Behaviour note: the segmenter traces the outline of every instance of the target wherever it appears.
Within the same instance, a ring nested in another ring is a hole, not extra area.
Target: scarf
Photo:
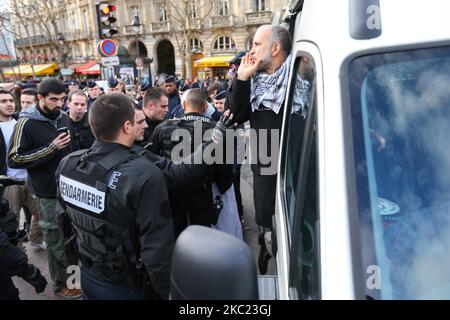
[[[290,70],[292,58],[292,54],[290,54],[281,66],[276,71],[276,72],[270,75],[264,72],[257,72],[252,79],[251,86],[250,101],[253,112],[259,109],[261,105],[273,111],[278,114],[285,99],[285,95],[287,90]]]

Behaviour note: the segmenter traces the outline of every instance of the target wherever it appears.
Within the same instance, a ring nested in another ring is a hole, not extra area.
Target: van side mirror
[[[201,226],[189,226],[177,239],[174,250],[171,273],[171,300],[188,300],[192,299],[205,300],[258,300],[257,272],[254,255],[248,245],[239,239],[218,230]]]

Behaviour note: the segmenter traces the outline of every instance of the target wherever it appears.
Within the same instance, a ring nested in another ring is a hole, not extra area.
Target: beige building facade
[[[192,78],[200,71],[193,67],[195,61],[204,57],[217,56],[233,56],[242,51],[250,48],[253,36],[258,26],[271,23],[282,15],[288,4],[288,0],[115,0],[104,1],[116,6],[116,28],[119,32],[116,38],[133,58],[139,50],[139,56],[153,59],[152,72],[174,73],[178,75],[186,74]],[[56,27],[49,31],[37,24],[28,23],[26,33],[24,21],[14,20],[16,46],[21,63],[32,62],[57,62],[66,66],[71,64],[87,62],[94,59],[101,60],[97,53],[98,33],[96,6],[97,0],[33,0],[59,3],[61,11],[57,11]],[[140,26],[133,28],[133,19],[138,14]],[[186,50],[185,42],[189,43],[190,50]]]
[[[59,0],[10,0],[13,13],[13,32],[15,39],[15,43],[20,63],[59,63],[61,68],[76,63],[82,63],[96,58],[97,26],[94,1],[90,0],[73,0],[69,1]],[[49,10],[43,10],[48,5]]]

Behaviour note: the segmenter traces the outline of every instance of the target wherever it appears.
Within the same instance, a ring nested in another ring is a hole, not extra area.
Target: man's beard
[[[52,115],[58,115],[60,114],[60,110],[54,109],[53,110],[49,109],[45,104],[43,107],[43,109],[47,114]]]
[[[262,61],[259,66],[257,71],[262,71],[266,72],[269,67],[271,62],[271,56],[270,51],[266,53]]]

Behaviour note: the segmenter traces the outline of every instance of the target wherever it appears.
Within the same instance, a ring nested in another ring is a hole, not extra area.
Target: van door
[[[277,254],[278,298],[283,299],[320,299],[321,295],[320,285],[319,236],[319,197],[318,133],[317,119],[318,101],[318,94],[322,94],[322,81],[319,50],[309,43],[295,45],[296,51],[295,60],[291,74],[282,130],[278,179],[277,184],[277,209],[274,228],[277,241]]]

